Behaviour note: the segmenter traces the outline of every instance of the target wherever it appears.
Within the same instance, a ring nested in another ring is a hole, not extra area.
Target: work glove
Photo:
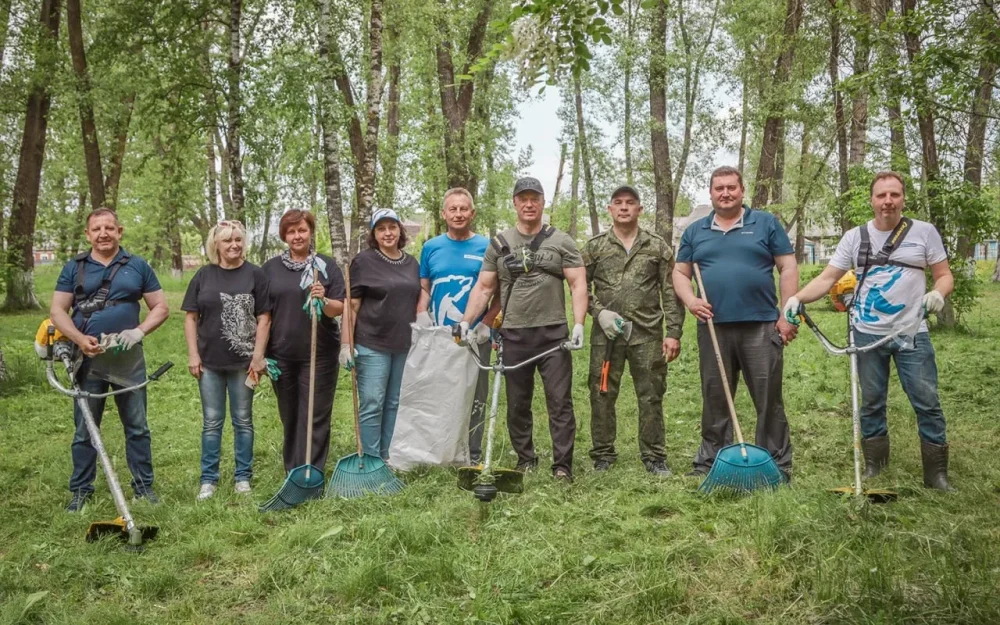
[[[799,316],[801,311],[802,306],[799,299],[795,296],[791,296],[787,301],[783,309],[783,316],[786,322],[796,326],[800,324]]]
[[[605,309],[600,312],[597,319],[600,326],[607,338],[613,340],[622,335],[624,323],[624,318],[615,312]]]
[[[358,354],[356,348],[352,350],[348,345],[342,344],[339,356],[339,363],[342,368],[348,371],[352,370],[356,365],[355,360]]]
[[[468,343],[475,345],[480,345],[490,340],[491,336],[490,329],[483,323],[479,323],[474,329],[470,330],[468,334],[469,338]]]
[[[131,349],[141,342],[145,335],[144,331],[137,327],[120,332],[119,335],[121,345],[127,350]]]
[[[458,340],[457,341],[458,345],[464,347],[469,345],[473,341],[470,335],[469,324],[466,320],[459,323]]]
[[[265,358],[267,375],[269,376],[272,381],[277,381],[281,373],[276,360],[269,358]]]
[[[935,290],[931,290],[924,295],[923,302],[923,306],[927,314],[940,312],[943,308],[945,303],[944,298],[941,293]]]
[[[415,324],[419,327],[422,328],[431,328],[434,324],[432,319],[428,312],[424,311],[416,314]]]
[[[570,343],[570,350],[578,350],[583,348],[584,344],[584,326],[581,324],[575,324],[572,331]]]

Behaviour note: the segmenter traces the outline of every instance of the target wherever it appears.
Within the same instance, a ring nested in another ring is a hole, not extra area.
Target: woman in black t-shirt
[[[272,311],[272,320],[266,354],[276,361],[281,373],[273,385],[277,397],[279,416],[284,427],[283,460],[286,472],[309,463],[323,471],[328,456],[332,407],[338,374],[338,357],[340,346],[340,333],[336,317],[342,313],[345,296],[343,274],[331,257],[314,253],[311,246],[315,228],[315,220],[311,212],[293,209],[284,214],[279,223],[279,234],[288,246],[288,250],[264,263],[263,270],[269,281]],[[311,459],[305,458],[308,410],[310,339],[310,319],[303,307],[309,297],[322,298],[323,306],[317,329],[317,347]],[[319,282],[313,283],[313,269],[319,272]]]
[[[234,433],[235,477],[236,493],[249,493],[252,474],[254,432],[252,422],[253,386],[246,383],[248,376],[254,381],[266,368],[264,353],[270,322],[270,300],[267,280],[261,268],[245,261],[245,231],[240,221],[221,221],[209,231],[206,246],[210,264],[201,268],[190,282],[181,307],[186,312],[185,333],[189,356],[189,372],[198,380],[203,412],[203,420],[200,489],[197,500],[206,500],[214,494],[219,478],[219,462],[227,394]]]
[[[417,302],[420,294],[419,263],[403,251],[407,237],[397,214],[392,209],[379,209],[373,213],[368,241],[370,249],[360,252],[353,260],[350,267],[352,305],[353,310],[355,354],[343,345],[340,354],[340,363],[348,369],[356,364],[360,411],[360,426],[362,443],[365,453],[387,460],[398,408],[403,369],[411,341],[410,323],[415,321]],[[346,331],[342,340],[346,341]]]

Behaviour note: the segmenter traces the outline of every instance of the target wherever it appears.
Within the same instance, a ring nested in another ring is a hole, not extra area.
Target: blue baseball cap
[[[378,222],[384,219],[392,219],[401,225],[401,221],[398,215],[394,210],[386,208],[378,209],[373,212],[370,223],[370,229],[374,229]]]

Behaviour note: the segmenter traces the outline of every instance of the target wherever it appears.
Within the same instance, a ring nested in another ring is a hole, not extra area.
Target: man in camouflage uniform
[[[589,311],[595,321],[591,336],[589,384],[590,388],[592,448],[590,454],[596,471],[606,471],[615,461],[616,415],[615,406],[626,359],[633,379],[638,402],[640,456],[648,472],[659,477],[672,475],[666,465],[665,440],[662,401],[666,387],[667,363],[679,356],[684,312],[674,293],[671,278],[674,261],[672,250],[663,238],[639,227],[638,222],[642,207],[638,192],[630,186],[621,186],[613,192],[608,209],[614,227],[588,240],[582,252],[588,284],[594,288],[589,300]],[[608,341],[613,341],[606,395],[600,393],[602,367]],[[627,341],[622,334],[622,326],[627,320],[633,323],[633,330]],[[667,337],[662,334],[665,320]]]

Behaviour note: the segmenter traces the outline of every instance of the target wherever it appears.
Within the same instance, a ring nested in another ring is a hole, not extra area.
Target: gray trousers
[[[473,460],[478,459],[482,456],[482,441],[484,430],[484,418],[488,403],[489,379],[489,371],[480,370],[476,386],[473,404],[470,417],[469,445],[470,455]],[[492,346],[489,341],[478,346],[478,355],[482,363],[488,363],[491,356]]]
[[[715,328],[731,393],[735,394],[741,371],[756,410],[757,424],[754,441],[757,446],[767,449],[782,470],[790,473],[792,464],[792,448],[789,428],[783,405],[782,391],[783,348],[774,322],[716,323]],[[720,374],[707,325],[698,323],[698,341],[703,400],[702,423],[702,442],[693,462],[695,470],[707,472],[711,467],[719,450],[733,443],[733,431]],[[744,438],[749,438],[744,428]]]

